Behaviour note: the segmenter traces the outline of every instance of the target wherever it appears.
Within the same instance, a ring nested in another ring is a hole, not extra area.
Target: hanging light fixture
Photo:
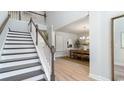
[[[85,36],[81,36],[80,38],[81,40],[85,40],[87,38]]]
[[[89,35],[86,39],[88,40],[89,39]]]

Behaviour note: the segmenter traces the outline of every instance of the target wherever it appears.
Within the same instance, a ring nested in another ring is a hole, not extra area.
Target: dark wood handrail
[[[1,34],[7,23],[10,17],[10,15],[8,15],[6,19],[4,21],[0,27],[0,34]]]
[[[55,77],[54,68],[54,56],[55,50],[54,46],[50,46],[50,45],[46,39],[41,31],[43,30],[39,30],[38,25],[35,24],[32,18],[30,18],[30,20],[28,24],[29,26],[31,23],[35,26],[36,30],[36,45],[38,45],[38,31],[40,35],[43,39],[46,44],[49,48],[52,56],[51,59],[51,64],[52,62],[51,67],[51,81],[55,81]],[[30,33],[32,31],[31,28],[32,30],[32,26],[30,29]]]
[[[29,26],[30,22],[31,24],[32,22],[35,27],[36,29],[36,25],[32,19],[31,17],[30,20],[28,24]]]

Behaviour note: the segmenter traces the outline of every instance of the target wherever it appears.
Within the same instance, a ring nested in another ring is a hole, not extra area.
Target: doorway
[[[55,57],[56,55],[55,68],[56,80],[67,80],[67,81],[71,80],[75,81],[79,80],[83,81],[87,80],[91,80],[93,79],[89,78],[89,69],[90,59],[89,61],[90,56],[89,44],[90,44],[89,35],[90,31],[89,30],[89,16],[87,16],[83,18],[71,23],[67,25],[62,28],[58,29],[56,32],[56,50]]]

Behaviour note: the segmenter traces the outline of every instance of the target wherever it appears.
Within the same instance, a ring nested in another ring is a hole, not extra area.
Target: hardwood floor
[[[57,58],[55,62],[55,71],[56,81],[89,81],[94,80],[88,77],[89,69],[89,62],[87,61],[80,61],[68,58]]]

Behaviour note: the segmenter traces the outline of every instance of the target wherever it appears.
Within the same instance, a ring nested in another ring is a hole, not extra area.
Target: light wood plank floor
[[[124,66],[118,65],[114,65],[114,75],[115,81],[124,81]]]
[[[55,71],[56,81],[89,81],[94,80],[88,77],[89,71],[89,62],[87,61],[80,61],[68,58],[57,58],[55,62]]]

